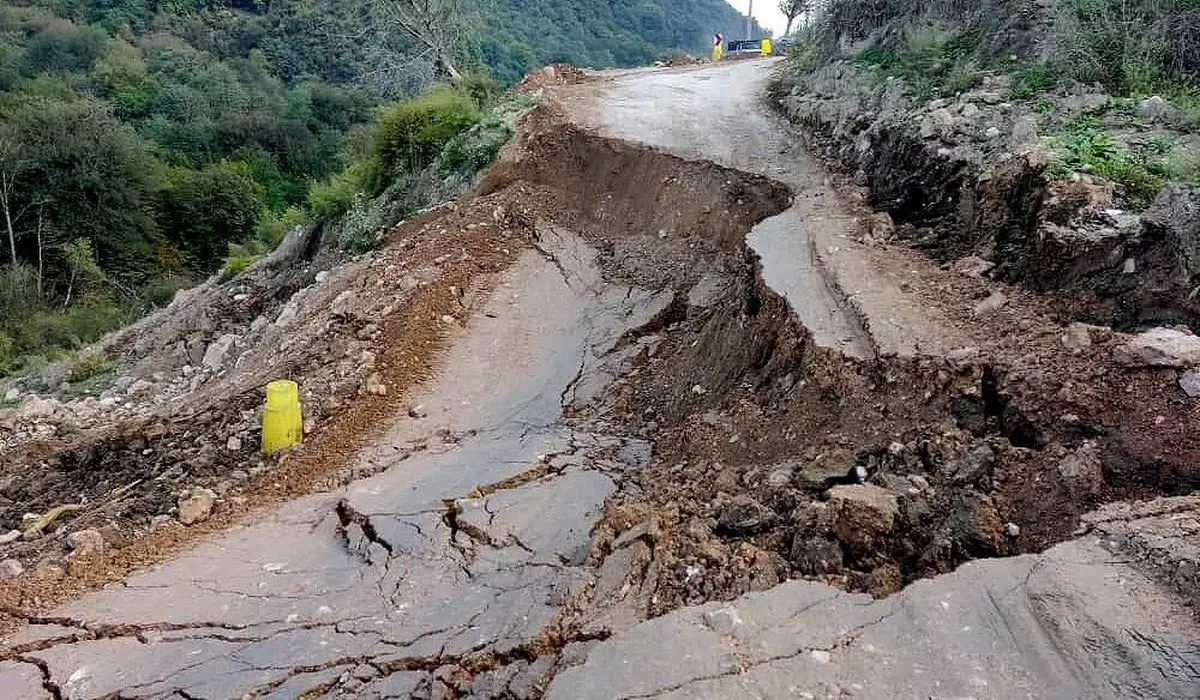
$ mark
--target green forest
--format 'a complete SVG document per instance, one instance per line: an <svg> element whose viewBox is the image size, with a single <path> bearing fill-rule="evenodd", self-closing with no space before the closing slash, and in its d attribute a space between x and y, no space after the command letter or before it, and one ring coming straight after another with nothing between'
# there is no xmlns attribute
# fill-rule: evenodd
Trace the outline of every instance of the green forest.
<svg viewBox="0 0 1200 700"><path fill-rule="evenodd" d="M170 300L176 290L196 284L221 268L233 249L242 255L270 249L297 222L346 212L353 190L381 191L397 172L378 168L397 129L415 128L395 115L441 76L421 61L420 47L380 43L363 32L364 0L18 0L0 5L0 374L72 350ZM677 51L704 52L714 30L734 36L742 19L724 0L492 0L454 5L462 39L453 47L458 66L471 80L461 89L476 101L444 139L482 120L491 80L509 84L539 65L560 61L598 67L641 64ZM438 109L463 102L444 93L418 98ZM381 119L394 131L381 133Z"/></svg>

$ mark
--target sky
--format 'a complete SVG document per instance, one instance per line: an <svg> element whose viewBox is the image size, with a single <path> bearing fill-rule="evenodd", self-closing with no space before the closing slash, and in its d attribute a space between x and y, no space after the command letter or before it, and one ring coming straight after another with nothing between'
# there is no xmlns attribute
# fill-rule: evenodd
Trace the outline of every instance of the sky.
<svg viewBox="0 0 1200 700"><path fill-rule="evenodd" d="M760 25L770 30L775 34L781 34L787 22L778 8L778 0L753 0L753 15ZM748 0L728 0L744 16L748 8Z"/></svg>

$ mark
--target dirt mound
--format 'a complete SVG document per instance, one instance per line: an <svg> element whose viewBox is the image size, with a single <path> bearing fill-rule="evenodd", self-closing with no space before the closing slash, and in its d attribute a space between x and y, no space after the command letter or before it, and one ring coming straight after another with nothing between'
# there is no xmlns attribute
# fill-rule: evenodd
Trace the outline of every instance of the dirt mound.
<svg viewBox="0 0 1200 700"><path fill-rule="evenodd" d="M517 92L532 92L556 86L575 84L585 82L591 79L587 72L583 70L564 63L558 63L549 65L526 76L511 89Z"/></svg>

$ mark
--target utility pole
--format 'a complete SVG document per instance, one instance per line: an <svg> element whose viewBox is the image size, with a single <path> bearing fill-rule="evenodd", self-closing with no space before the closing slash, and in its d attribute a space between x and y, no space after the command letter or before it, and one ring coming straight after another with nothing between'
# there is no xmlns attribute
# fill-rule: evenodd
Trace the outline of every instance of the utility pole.
<svg viewBox="0 0 1200 700"><path fill-rule="evenodd" d="M751 34L752 26L752 18L753 0L749 0L749 4L746 17L745 40L750 41L752 38Z"/></svg>

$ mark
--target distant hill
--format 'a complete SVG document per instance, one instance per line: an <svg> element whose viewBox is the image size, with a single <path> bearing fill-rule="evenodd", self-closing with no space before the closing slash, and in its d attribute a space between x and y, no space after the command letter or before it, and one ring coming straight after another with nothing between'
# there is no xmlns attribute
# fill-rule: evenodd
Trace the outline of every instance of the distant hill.
<svg viewBox="0 0 1200 700"><path fill-rule="evenodd" d="M714 32L721 32L731 38L741 38L744 33L744 16L724 0L495 0L480 9L483 21L478 40L479 57L501 79L512 81L537 66L555 62L565 62L581 66L604 67L642 65L671 52L681 51L697 55L707 55ZM755 23L754 30L761 33L762 29Z"/></svg>

